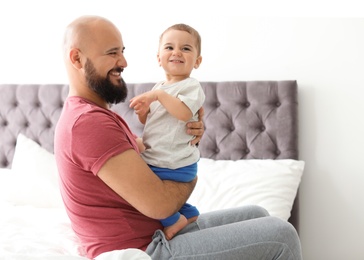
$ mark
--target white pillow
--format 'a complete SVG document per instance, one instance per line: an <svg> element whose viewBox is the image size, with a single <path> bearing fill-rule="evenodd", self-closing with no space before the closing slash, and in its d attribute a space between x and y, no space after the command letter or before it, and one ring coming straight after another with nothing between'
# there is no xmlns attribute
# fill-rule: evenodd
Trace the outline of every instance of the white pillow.
<svg viewBox="0 0 364 260"><path fill-rule="evenodd" d="M196 187L189 200L190 203L198 208L201 213L246 205L259 205L263 207L273 216L288 220L299 185L304 168L304 162L296 160L239 160L235 161L227 160L216 160L201 158L198 164L198 181Z"/></svg>
<svg viewBox="0 0 364 260"><path fill-rule="evenodd" d="M11 178L12 173L11 169L5 168L0 168L0 208L4 208L3 204L8 204L8 192L11 187L9 187L14 185L12 180L10 180Z"/></svg>
<svg viewBox="0 0 364 260"><path fill-rule="evenodd" d="M18 134L12 166L11 174L6 174L2 176L1 187L1 196L5 197L6 201L14 205L28 205L36 207L63 207L63 202L61 198L58 182L58 175L56 163L54 155L43 148L35 142L22 134Z"/></svg>

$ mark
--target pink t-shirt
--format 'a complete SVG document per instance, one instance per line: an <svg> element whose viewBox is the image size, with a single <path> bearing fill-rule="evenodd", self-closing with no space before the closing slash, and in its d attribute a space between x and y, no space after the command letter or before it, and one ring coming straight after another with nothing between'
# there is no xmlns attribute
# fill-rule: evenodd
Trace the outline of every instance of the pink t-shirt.
<svg viewBox="0 0 364 260"><path fill-rule="evenodd" d="M120 249L133 248L145 249L150 242L156 229L162 229L160 221L144 216L110 188L97 176L98 171L108 159L129 149L138 150L135 138L124 120L113 111L102 108L87 100L79 97L69 97L66 101L56 128L55 137L55 153L60 179L61 194L73 228L85 249L89 258L93 258L104 252Z"/></svg>

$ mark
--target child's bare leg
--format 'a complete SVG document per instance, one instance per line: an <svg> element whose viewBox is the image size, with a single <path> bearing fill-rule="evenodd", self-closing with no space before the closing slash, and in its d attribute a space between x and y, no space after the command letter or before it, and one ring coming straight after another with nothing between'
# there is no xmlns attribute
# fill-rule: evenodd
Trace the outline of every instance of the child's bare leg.
<svg viewBox="0 0 364 260"><path fill-rule="evenodd" d="M198 216L195 216L187 219L188 223L189 224L196 221L198 218Z"/></svg>
<svg viewBox="0 0 364 260"><path fill-rule="evenodd" d="M195 216L188 219L183 215L181 213L179 220L174 224L170 226L164 228L165 237L169 240L172 239L175 235L175 234L181 230L186 226L191 223L196 221L198 218L198 216Z"/></svg>
<svg viewBox="0 0 364 260"><path fill-rule="evenodd" d="M175 235L175 234L181 230L189 223L185 216L181 214L180 217L177 222L170 226L164 228L164 231L163 229L166 239L168 240L172 239Z"/></svg>

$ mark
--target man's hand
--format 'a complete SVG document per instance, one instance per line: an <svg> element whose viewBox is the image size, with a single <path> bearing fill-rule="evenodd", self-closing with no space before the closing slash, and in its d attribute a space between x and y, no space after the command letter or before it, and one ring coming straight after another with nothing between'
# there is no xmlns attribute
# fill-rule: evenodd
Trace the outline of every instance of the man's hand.
<svg viewBox="0 0 364 260"><path fill-rule="evenodd" d="M201 139L204 133L204 124L202 120L202 119L204 115L204 111L203 107L201 107L198 112L198 115L199 121L192 122L188 122L187 125L187 133L194 136L196 137L191 141L192 146L193 145L195 145L200 142Z"/></svg>

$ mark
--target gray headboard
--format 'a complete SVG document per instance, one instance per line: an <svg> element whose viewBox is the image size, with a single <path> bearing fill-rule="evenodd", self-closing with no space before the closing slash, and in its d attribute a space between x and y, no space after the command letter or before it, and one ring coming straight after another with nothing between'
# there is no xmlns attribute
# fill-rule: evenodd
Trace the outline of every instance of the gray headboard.
<svg viewBox="0 0 364 260"><path fill-rule="evenodd" d="M290 81L241 81L219 82L201 82L206 95L204 123L206 128L204 136L199 145L202 157L217 159L298 159L298 115L297 84L295 80ZM53 153L53 138L55 126L60 115L63 104L68 92L68 85L53 84L39 85L32 84L28 85L2 84L0 90L0 168L10 168L12 160L17 136L20 132L31 138ZM139 122L133 110L129 108L129 101L111 107L114 111L118 112L129 124L132 130L138 135L142 134L143 127ZM128 99L150 89L155 83L144 83L140 84L128 84L129 91ZM296 198L290 221L298 228L298 200Z"/></svg>

